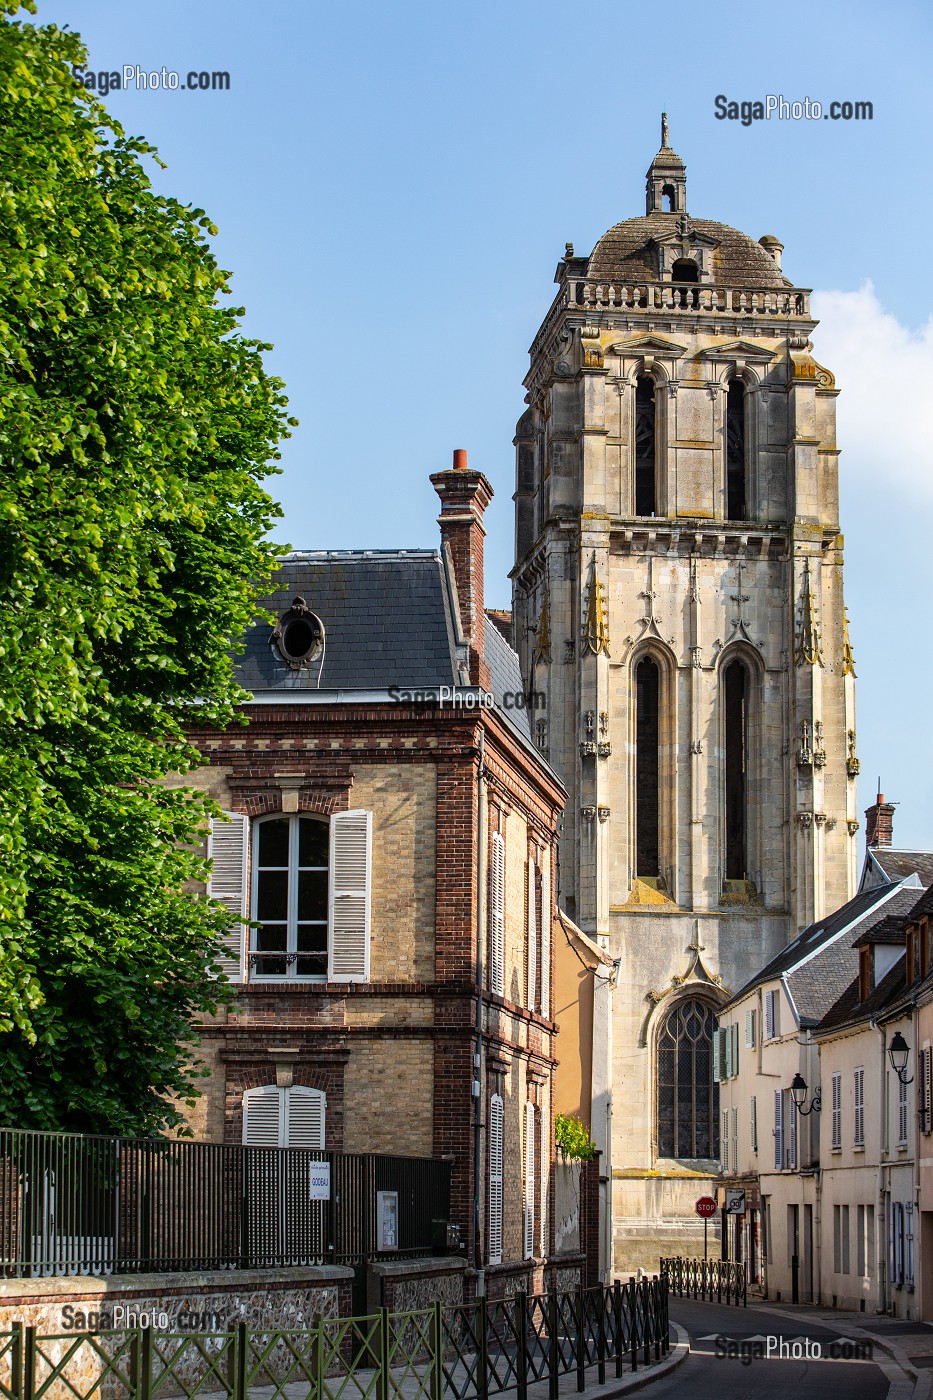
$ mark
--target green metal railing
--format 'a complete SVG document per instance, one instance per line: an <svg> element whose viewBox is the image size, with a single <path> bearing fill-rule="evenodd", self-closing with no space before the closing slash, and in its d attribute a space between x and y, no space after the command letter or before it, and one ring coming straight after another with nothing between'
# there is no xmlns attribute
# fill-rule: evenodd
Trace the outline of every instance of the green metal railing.
<svg viewBox="0 0 933 1400"><path fill-rule="evenodd" d="M35 1328L18 1325L0 1336L0 1400L244 1400L261 1390L264 1400L483 1400L512 1391L525 1400L531 1385L547 1381L549 1400L557 1400L561 1375L575 1375L577 1392L584 1390L587 1370L595 1366L599 1384L605 1383L610 1366L618 1376L659 1359L669 1351L667 1281L664 1277L540 1296L520 1292L508 1299L390 1313L386 1308L366 1317L337 1318L315 1317L307 1330L279 1331L236 1324L222 1332L173 1332L147 1327L134 1330L38 1334Z"/></svg>
<svg viewBox="0 0 933 1400"><path fill-rule="evenodd" d="M667 1278L670 1294L677 1296L710 1301L747 1306L747 1273L745 1263L718 1259L698 1259L678 1257L660 1259L661 1275Z"/></svg>

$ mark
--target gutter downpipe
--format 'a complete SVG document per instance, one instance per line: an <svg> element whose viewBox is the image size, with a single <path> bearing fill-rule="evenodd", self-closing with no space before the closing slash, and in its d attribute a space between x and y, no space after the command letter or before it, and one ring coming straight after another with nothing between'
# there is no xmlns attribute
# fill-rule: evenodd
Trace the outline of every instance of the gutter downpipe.
<svg viewBox="0 0 933 1400"><path fill-rule="evenodd" d="M477 1297L485 1297L485 1275L481 1228L482 1137L485 1074L483 1060L483 1004L486 852L485 827L486 821L485 780L485 730L480 726L478 745L477 786L477 812L476 981L475 1046L470 1089L474 1113L474 1241L475 1293Z"/></svg>

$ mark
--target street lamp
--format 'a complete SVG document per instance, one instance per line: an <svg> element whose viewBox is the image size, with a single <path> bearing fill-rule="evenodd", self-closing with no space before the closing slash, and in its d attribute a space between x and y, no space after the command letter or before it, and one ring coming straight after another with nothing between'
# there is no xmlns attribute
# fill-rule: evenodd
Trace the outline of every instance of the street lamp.
<svg viewBox="0 0 933 1400"><path fill-rule="evenodd" d="M891 1064L900 1082L906 1085L913 1082L913 1077L907 1078L906 1073L910 1050L902 1034L898 1030L891 1039L888 1049Z"/></svg>
<svg viewBox="0 0 933 1400"><path fill-rule="evenodd" d="M821 1092L819 1088L814 1092L810 1107L804 1107L808 1090L808 1086L799 1071L794 1077L790 1090L792 1099L797 1110L804 1117L814 1112L821 1112Z"/></svg>

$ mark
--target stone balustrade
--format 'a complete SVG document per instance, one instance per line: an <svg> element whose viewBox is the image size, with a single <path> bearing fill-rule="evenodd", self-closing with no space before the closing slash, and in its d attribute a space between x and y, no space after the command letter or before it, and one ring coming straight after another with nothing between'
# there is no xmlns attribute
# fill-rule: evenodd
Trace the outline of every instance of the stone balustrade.
<svg viewBox="0 0 933 1400"><path fill-rule="evenodd" d="M642 283L619 285L572 278L566 283L563 307L577 306L594 309L615 308L630 310L660 310L664 312L759 316L798 317L807 320L810 316L810 291L790 288L731 287L674 283Z"/></svg>

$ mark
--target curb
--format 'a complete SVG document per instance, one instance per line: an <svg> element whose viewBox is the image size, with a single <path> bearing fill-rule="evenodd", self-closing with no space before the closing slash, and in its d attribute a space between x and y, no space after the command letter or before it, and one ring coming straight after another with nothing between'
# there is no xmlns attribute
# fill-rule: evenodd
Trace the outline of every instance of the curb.
<svg viewBox="0 0 933 1400"><path fill-rule="evenodd" d="M887 1356L901 1372L905 1380L913 1385L910 1394L913 1400L927 1400L933 1378L929 1371L915 1368L905 1350L890 1338L880 1336L863 1326L849 1322L844 1319L834 1323L840 1330L871 1342L872 1346ZM763 1301L761 1305L763 1309L785 1318L800 1322L800 1314L788 1311L779 1307L774 1307ZM889 1389L889 1400L898 1383L898 1379L888 1376L892 1383ZM824 1326L831 1320L831 1316L820 1316L820 1322Z"/></svg>
<svg viewBox="0 0 933 1400"><path fill-rule="evenodd" d="M598 1388L599 1400L612 1400L612 1397L628 1395L666 1377L683 1365L690 1353L689 1337L685 1329L671 1319L668 1327L677 1340L672 1341L669 1354L661 1362L656 1362L625 1379L619 1379Z"/></svg>

